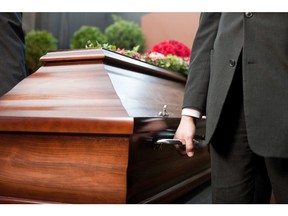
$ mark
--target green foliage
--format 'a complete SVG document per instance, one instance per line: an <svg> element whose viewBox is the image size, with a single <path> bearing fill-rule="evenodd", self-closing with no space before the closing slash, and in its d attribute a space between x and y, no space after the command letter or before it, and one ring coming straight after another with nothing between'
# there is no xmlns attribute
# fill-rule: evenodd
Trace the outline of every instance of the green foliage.
<svg viewBox="0 0 288 216"><path fill-rule="evenodd" d="M74 33L73 37L70 42L70 47L71 49L84 48L88 40L92 41L96 41L100 43L104 43L106 42L106 38L104 34L99 30L99 28L92 26L82 26L79 30Z"/></svg>
<svg viewBox="0 0 288 216"><path fill-rule="evenodd" d="M152 59L147 56L145 57L145 61L148 63L152 64L165 69L173 71L176 71L185 76L189 75L188 74L188 66L189 66L187 62L185 62L183 58L173 55L170 54L166 56L165 57L156 59Z"/></svg>
<svg viewBox="0 0 288 216"><path fill-rule="evenodd" d="M115 45L111 45L107 43L101 44L97 41L95 41L95 45L92 41L88 40L85 46L85 48L102 48L113 51L116 51L117 47Z"/></svg>
<svg viewBox="0 0 288 216"><path fill-rule="evenodd" d="M107 42L110 44L114 44L118 47L129 50L133 49L133 47L139 46L139 52L143 52L145 47L145 44L144 35L139 25L133 22L124 20L120 17L113 14L114 24L112 24L106 28L104 33L107 38Z"/></svg>
<svg viewBox="0 0 288 216"><path fill-rule="evenodd" d="M39 60L41 56L45 55L48 51L57 49L57 39L50 33L45 30L39 31L41 30L36 30L38 31L32 31L28 33L25 37L26 49L26 64L28 68L32 73L36 71L41 65L41 63Z"/></svg>

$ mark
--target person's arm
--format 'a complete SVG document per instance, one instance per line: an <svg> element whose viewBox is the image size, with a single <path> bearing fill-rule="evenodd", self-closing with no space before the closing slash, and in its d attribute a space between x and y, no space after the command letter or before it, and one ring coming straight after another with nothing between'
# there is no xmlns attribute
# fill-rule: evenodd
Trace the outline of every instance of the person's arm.
<svg viewBox="0 0 288 216"><path fill-rule="evenodd" d="M196 123L197 119L202 115L200 114L205 114L206 106L206 102L209 83L210 75L210 54L213 49L215 39L217 34L221 13L202 13L199 21L199 25L193 44L188 76L184 95L182 116L178 127L175 134L174 138L182 140L185 143L186 147L185 153L190 157L192 157L194 153L194 149L193 140L195 134L196 128Z"/></svg>
<svg viewBox="0 0 288 216"><path fill-rule="evenodd" d="M26 76L25 59L25 42L24 33L22 27L22 13L0 13L0 57L1 55L0 62L0 96L4 95L4 94L10 90L19 82Z"/></svg>

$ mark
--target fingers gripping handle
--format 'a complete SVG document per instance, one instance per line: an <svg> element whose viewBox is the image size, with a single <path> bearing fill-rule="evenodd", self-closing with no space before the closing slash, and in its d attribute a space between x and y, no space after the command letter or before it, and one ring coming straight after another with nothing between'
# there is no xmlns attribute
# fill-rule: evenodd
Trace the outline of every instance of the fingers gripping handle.
<svg viewBox="0 0 288 216"><path fill-rule="evenodd" d="M169 139L163 138L155 141L155 144L162 145L178 145L182 148L185 148L185 142L184 140L176 139ZM201 136L195 136L195 138L193 140L193 145L197 148L204 148L208 145L205 142L205 138Z"/></svg>

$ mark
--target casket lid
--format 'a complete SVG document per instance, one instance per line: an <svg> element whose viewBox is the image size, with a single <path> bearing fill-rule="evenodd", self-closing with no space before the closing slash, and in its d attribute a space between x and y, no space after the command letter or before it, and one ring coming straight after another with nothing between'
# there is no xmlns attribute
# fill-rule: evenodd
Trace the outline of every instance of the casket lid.
<svg viewBox="0 0 288 216"><path fill-rule="evenodd" d="M151 86L158 86L159 81L163 87L168 83L173 90L174 83L177 85L176 94L181 93L183 85L186 79L179 74L159 68L155 66L107 50L99 49L84 49L82 50L69 50L49 52L40 59L44 65L34 73L23 80L5 95L0 98L0 131L46 132L73 133L133 134L133 117L142 117L155 116L161 107L155 106L159 100L154 98L155 94L150 97L145 89L146 88L151 90ZM175 110L179 111L181 103L178 98L176 102L171 102L172 106L178 106ZM138 93L132 90L141 84L142 93ZM157 90L161 98L166 89ZM151 106L146 101L152 101ZM134 96L131 92L135 92Z"/></svg>

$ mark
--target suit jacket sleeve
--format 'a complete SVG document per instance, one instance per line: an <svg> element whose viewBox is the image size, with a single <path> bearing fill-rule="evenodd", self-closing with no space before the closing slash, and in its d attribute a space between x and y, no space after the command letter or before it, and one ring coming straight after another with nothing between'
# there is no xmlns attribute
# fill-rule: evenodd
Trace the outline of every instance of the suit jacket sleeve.
<svg viewBox="0 0 288 216"><path fill-rule="evenodd" d="M217 34L221 13L202 13L200 17L199 25L193 44L188 76L185 91L183 103L183 108L190 108L195 109L199 111L205 116L207 94L208 90L210 75L210 56L213 49L214 42Z"/></svg>
<svg viewBox="0 0 288 216"><path fill-rule="evenodd" d="M6 93L12 88L26 76L25 59L25 44L24 33L22 29L22 13L0 13L0 57L1 55L0 62L0 96Z"/></svg>

